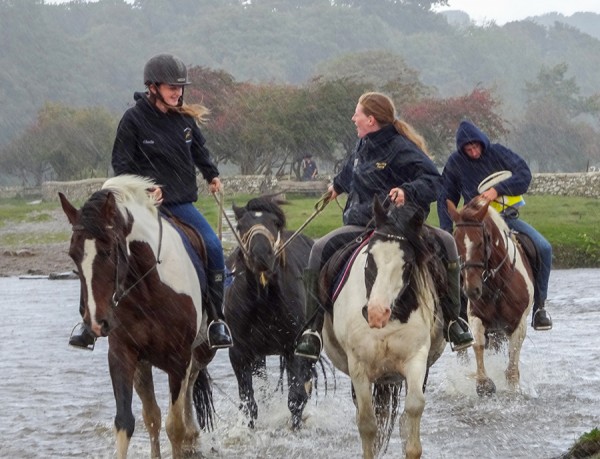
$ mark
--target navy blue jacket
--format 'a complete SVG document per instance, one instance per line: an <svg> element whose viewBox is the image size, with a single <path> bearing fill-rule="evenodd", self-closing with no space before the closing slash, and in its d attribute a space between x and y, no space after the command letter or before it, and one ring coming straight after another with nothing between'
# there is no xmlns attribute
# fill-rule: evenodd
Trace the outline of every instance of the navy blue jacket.
<svg viewBox="0 0 600 459"><path fill-rule="evenodd" d="M489 139L478 127L467 121L462 121L456 133L456 142L457 150L451 154L443 171L443 188L440 194L437 205L440 227L448 232L452 232L453 224L447 210L446 200L449 199L457 206L462 195L464 204L479 194L478 189L479 183L493 173L506 170L512 172L512 177L494 186L499 195L517 196L526 193L530 184L532 176L529 167L523 159L511 150L500 144L492 144ZM472 159L463 152L463 147L469 142L478 142L482 144L482 153L479 159Z"/></svg>
<svg viewBox="0 0 600 459"><path fill-rule="evenodd" d="M441 177L436 167L429 157L411 141L397 132L393 125L389 125L360 139L354 151L347 159L341 171L333 180L334 189L338 194L344 192L349 194L343 214L343 224L348 225L367 226L373 216L372 204L375 194L383 202L392 188L399 187L404 190L406 201L419 205L427 216L431 202L435 201L440 191Z"/></svg>
<svg viewBox="0 0 600 459"><path fill-rule="evenodd" d="M196 166L208 183L220 174L210 157L210 152L205 146L205 140L196 122L192 117L171 111L164 113L155 107L147 98L144 93L134 93L136 105L126 111L119 124L112 152L112 165L115 175L134 174L152 178L161 186L165 205L194 202L198 197L196 174Z"/></svg>

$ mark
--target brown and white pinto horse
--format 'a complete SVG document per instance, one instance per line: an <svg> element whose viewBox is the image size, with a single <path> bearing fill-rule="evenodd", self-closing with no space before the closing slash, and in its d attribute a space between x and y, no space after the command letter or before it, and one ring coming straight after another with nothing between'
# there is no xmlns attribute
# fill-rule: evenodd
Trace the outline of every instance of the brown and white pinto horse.
<svg viewBox="0 0 600 459"><path fill-rule="evenodd" d="M161 426L161 412L155 398L151 367L159 368L168 374L170 397L169 413L166 419L166 430L172 446L173 457L178 459L194 449L199 432L192 403L193 397L199 422L202 415L211 415L212 399L209 385L197 382L208 381L205 368L214 355L206 344L206 320L202 313L203 293L198 275L180 235L170 222L160 217L155 203L146 190L155 185L147 179L125 175L110 179L84 203L81 209L76 209L63 194L59 193L61 205L73 229L69 253L76 265L81 284L82 303L84 307L84 321L97 336L108 336L108 361L116 404L115 428L117 457L125 458L136 421L131 409L133 385L142 401L142 412L151 443L151 457L160 458L159 438Z"/></svg>
<svg viewBox="0 0 600 459"><path fill-rule="evenodd" d="M490 206L485 198L477 195L459 211L451 201L447 201L449 213L455 224L454 235L462 262L463 290L468 298L467 316L475 338L474 350L476 358L476 389L480 396L493 394L496 390L495 384L487 374L484 363L484 351L486 344L486 336L491 336L489 332L498 332L508 340L508 365L505 371L507 382L512 389L518 389L520 377L519 370L519 358L527 327L527 317L534 300L534 286L531 266L526 255L500 214Z"/></svg>

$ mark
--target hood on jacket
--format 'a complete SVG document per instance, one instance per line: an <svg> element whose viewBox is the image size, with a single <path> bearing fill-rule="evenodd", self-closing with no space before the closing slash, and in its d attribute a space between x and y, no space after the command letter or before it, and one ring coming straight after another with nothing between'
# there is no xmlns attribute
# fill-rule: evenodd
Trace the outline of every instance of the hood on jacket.
<svg viewBox="0 0 600 459"><path fill-rule="evenodd" d="M467 144L473 142L478 142L482 144L483 152L489 149L490 141L486 134L482 132L479 128L469 121L462 121L459 126L456 133L456 146L459 153L464 155L463 147Z"/></svg>

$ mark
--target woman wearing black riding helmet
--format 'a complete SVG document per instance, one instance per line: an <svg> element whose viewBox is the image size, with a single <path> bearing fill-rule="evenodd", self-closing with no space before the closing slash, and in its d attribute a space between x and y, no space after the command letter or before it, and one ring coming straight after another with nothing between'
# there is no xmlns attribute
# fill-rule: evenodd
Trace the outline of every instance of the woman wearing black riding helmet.
<svg viewBox="0 0 600 459"><path fill-rule="evenodd" d="M190 83L186 67L182 60L171 54L159 54L149 59L144 68L144 82L148 92L134 92L135 106L127 110L119 123L112 153L112 164L115 175L133 174L152 178L159 185L151 191L166 211L195 228L203 238L206 247L208 270L207 276L209 301L206 309L209 322L208 339L212 348L231 347L232 340L228 326L224 323L222 311L224 268L224 259L221 243L211 226L193 204L199 198L196 180L196 167L207 181L210 192L215 193L221 189L218 169L212 161L199 126L204 120L209 111L203 105L186 105L183 101L184 87ZM95 342L92 334L82 326L80 333L72 336L69 343L79 347L87 347Z"/></svg>

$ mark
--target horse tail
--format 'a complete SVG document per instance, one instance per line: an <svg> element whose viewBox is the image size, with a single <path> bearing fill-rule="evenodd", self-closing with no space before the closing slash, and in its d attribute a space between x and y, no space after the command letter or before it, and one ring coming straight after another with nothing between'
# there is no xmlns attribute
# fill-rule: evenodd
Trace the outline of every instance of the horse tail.
<svg viewBox="0 0 600 459"><path fill-rule="evenodd" d="M399 405L400 394L402 387L402 382L389 384L379 383L375 383L373 389L373 406L375 413L377 428L377 436L375 440L375 455L385 454L390 439L393 432L394 426L399 414Z"/></svg>
<svg viewBox="0 0 600 459"><path fill-rule="evenodd" d="M197 419L200 426L203 431L214 431L214 420L215 410L213 402L211 379L207 369L203 368L199 372L194 384L193 391L193 401L196 412Z"/></svg>

